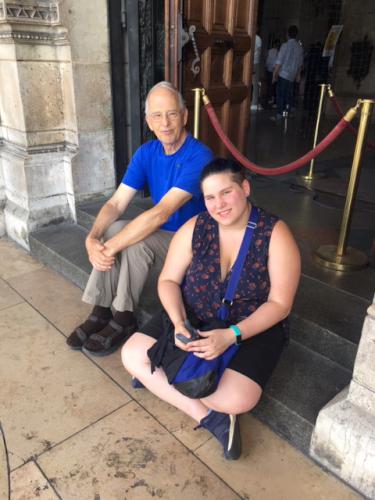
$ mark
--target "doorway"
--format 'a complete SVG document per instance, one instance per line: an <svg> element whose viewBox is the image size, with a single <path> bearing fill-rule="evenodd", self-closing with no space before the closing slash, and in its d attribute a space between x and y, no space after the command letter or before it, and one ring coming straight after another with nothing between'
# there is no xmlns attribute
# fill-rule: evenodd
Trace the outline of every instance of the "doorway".
<svg viewBox="0 0 375 500"><path fill-rule="evenodd" d="M108 0L109 29L111 58L112 97L114 140L114 152L117 184L121 181L127 165L134 152L150 135L144 121L144 103L148 90L157 82L164 79L164 0L141 0L136 2L132 0Z"/></svg>
<svg viewBox="0 0 375 500"><path fill-rule="evenodd" d="M258 0L184 0L165 0L165 37L167 46L165 51L166 79L170 79L183 93L189 112L189 129L192 130L193 112L193 87L204 87L216 112L224 130L240 151L245 151L250 105L250 91L257 10ZM200 139L210 147L218 155L225 156L227 152L224 146L218 140L217 136L208 120L208 116L202 112ZM184 37L186 42L183 48Z"/></svg>

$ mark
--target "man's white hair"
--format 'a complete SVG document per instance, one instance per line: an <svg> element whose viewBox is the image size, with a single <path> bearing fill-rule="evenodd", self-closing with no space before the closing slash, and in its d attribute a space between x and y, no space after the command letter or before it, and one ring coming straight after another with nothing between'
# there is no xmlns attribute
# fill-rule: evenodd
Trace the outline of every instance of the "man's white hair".
<svg viewBox="0 0 375 500"><path fill-rule="evenodd" d="M153 86L148 93L146 98L145 105L145 115L147 115L149 111L149 100L151 93L160 88L162 88L170 91L176 95L178 102L179 108L180 110L184 110L186 106L183 98L181 94L170 82L166 81L161 81Z"/></svg>

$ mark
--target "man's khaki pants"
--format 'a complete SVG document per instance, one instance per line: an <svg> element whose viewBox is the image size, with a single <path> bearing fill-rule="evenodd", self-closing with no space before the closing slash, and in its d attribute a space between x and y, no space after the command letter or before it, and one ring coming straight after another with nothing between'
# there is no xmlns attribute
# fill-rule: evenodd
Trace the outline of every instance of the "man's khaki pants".
<svg viewBox="0 0 375 500"><path fill-rule="evenodd" d="M159 275L162 268L172 236L173 232L158 230L144 240L126 248L116 256L115 263L109 271L103 272L93 269L90 276L83 295L82 300L87 303L107 307L113 306L116 311L134 311L137 306L150 271ZM105 233L104 240L109 239L119 232L129 221L115 221Z"/></svg>

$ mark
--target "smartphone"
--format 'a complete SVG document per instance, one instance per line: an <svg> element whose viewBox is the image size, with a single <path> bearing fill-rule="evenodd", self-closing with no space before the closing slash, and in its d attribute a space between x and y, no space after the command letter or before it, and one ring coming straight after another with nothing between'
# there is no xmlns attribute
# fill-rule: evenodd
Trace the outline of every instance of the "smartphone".
<svg viewBox="0 0 375 500"><path fill-rule="evenodd" d="M197 330L190 324L189 320L185 320L184 324L186 328L189 332L191 336L190 338L186 337L181 333L177 333L175 337L183 343L186 344L192 341L197 340L201 338Z"/></svg>

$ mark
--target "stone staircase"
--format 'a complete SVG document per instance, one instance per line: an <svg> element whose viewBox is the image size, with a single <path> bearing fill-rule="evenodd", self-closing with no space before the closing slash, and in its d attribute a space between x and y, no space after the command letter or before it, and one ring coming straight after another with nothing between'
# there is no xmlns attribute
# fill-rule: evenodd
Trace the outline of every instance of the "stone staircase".
<svg viewBox="0 0 375 500"><path fill-rule="evenodd" d="M277 433L307 454L315 421L320 409L350 382L364 316L369 303L364 299L333 288L306 275L302 275L300 284L290 321L290 343L283 355L273 375L260 403L254 411L257 416L273 428Z"/></svg>
<svg viewBox="0 0 375 500"><path fill-rule="evenodd" d="M290 343L285 350L260 403L253 412L260 419L269 425L277 433L303 452L308 454L310 440L316 418L320 409L350 382L355 357L361 332L362 324L369 302L367 298L342 290L312 276L303 273L290 323ZM31 235L30 242L32 255L57 271L83 289L91 268L85 253L84 240L88 230L103 200L95 202L82 204L78 211L78 225L62 224L45 228ZM146 293L139 308L138 316L141 323L158 307L158 301L154 294ZM136 198L127 212L127 218L134 217L151 204L146 198Z"/></svg>

